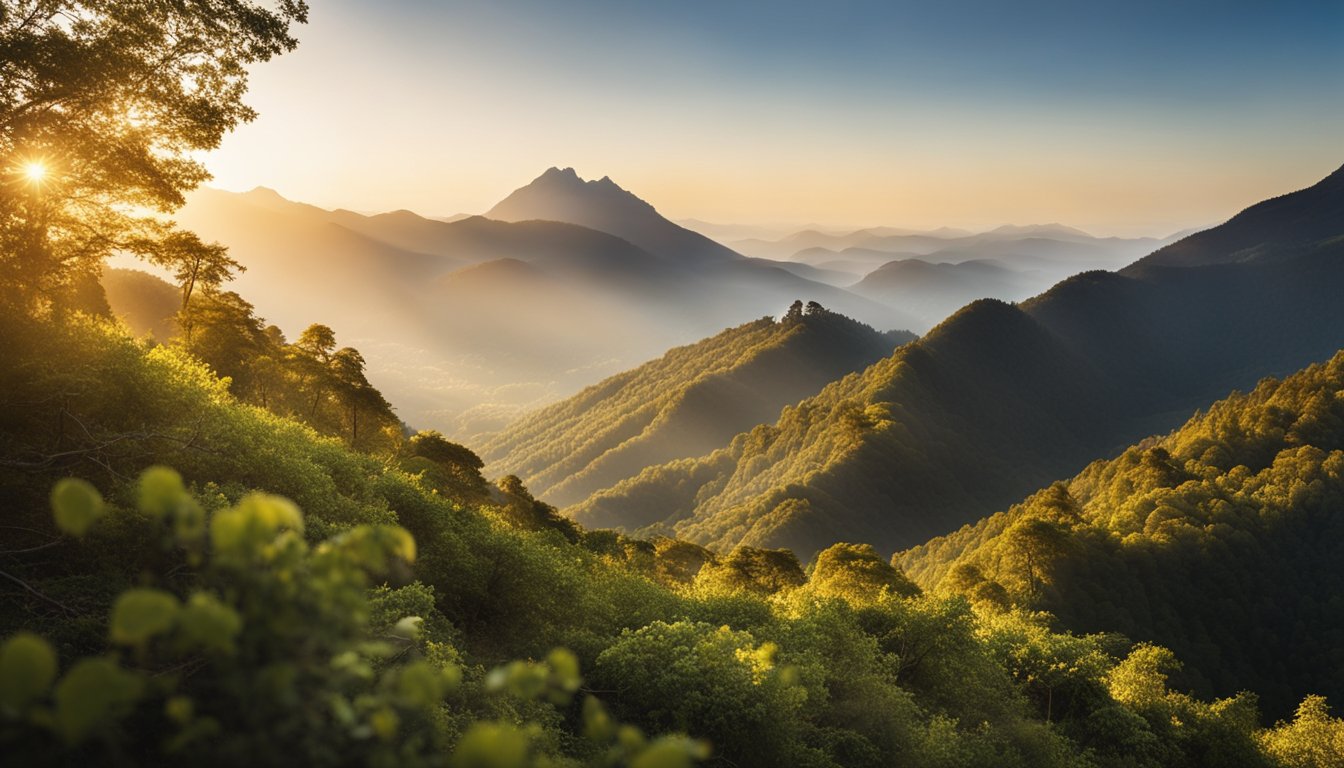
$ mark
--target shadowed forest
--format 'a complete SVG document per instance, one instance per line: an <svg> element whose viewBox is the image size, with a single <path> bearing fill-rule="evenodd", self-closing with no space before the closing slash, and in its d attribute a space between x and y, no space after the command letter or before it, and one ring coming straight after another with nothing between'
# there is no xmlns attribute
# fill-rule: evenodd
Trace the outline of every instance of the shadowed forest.
<svg viewBox="0 0 1344 768"><path fill-rule="evenodd" d="M324 210L265 190L211 190L202 156L259 115L247 102L250 78L298 47L311 11L302 0L194 2L7 0L0 8L0 751L7 765L352 765L468 768L770 766L1329 768L1344 764L1344 167L1307 188L1262 201L1205 230L1155 237L1099 237L1059 224L983 229L801 229L782 235L672 220L614 181L553 167L476 217Z"/></svg>

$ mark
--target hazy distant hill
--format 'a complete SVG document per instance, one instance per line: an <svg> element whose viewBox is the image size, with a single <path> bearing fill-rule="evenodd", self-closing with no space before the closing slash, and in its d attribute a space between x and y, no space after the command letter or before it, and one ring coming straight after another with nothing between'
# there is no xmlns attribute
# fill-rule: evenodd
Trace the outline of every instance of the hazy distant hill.
<svg viewBox="0 0 1344 768"><path fill-rule="evenodd" d="M223 242L246 268L234 287L257 306L258 313L293 337L311 322L324 322L366 355L372 382L398 405L400 415L414 426L439 428L461 439L496 429L523 411L574 392L587 384L729 325L779 309L796 299L814 300L885 329L916 325L914 317L830 285L808 280L775 264L747 258L662 218L652 207L609 181L583 182L571 173L552 170L496 207L504 213L519 213L520 222L474 216L446 222L403 211L371 216L295 203L266 188L240 194L200 189L177 215L181 223L206 238ZM584 226L584 222L610 227L615 233Z"/></svg>
<svg viewBox="0 0 1344 768"><path fill-rule="evenodd" d="M802 272L915 316L917 323L912 327L919 331L932 327L969 301L982 298L1016 301L1041 292L1058 281L1082 271L1119 268L1168 241L1149 238L1096 238L1082 231L1059 224L1024 226L1005 226L980 234L946 229L929 232L873 228L838 235L808 229L774 242L754 241L739 244L749 253L794 261L821 272ZM848 282L835 276L849 273Z"/></svg>
<svg viewBox="0 0 1344 768"><path fill-rule="evenodd" d="M700 455L721 445L739 431L777 417L781 408L817 392L826 383L871 364L914 337L904 333L882 333L830 311L820 310L776 320L767 316L688 346L673 349L660 358L596 384L573 397L520 419L480 449L490 475L519 474L532 491L560 504L582 500L591 492L632 476L651 464Z"/></svg>
<svg viewBox="0 0 1344 768"><path fill-rule="evenodd" d="M955 263L932 263L919 259L905 259L886 263L848 288L854 293L900 307L928 322L936 322L976 299L991 297L1009 301L1025 299L1038 291L1041 280L1039 273L1009 269L994 261L978 260Z"/></svg>
<svg viewBox="0 0 1344 768"><path fill-rule="evenodd" d="M181 305L181 298L178 288L147 272L129 269L105 268L100 279L113 315L122 320L137 336L149 335L160 341L166 341L176 333L174 318Z"/></svg>
<svg viewBox="0 0 1344 768"><path fill-rule="evenodd" d="M1344 668L1336 662L1344 631L1344 445L1344 351L1325 365L1315 365L1280 382L1266 379L1252 392L1223 400L1167 436L1132 447L1113 460L1096 462L1071 480L1046 489L1005 511L897 556L898 564L925 587L964 592L974 598L1001 594L1031 608L1049 610L1075 632L1116 632L1171 647L1188 665L1178 684L1225 697L1245 688L1259 693L1270 717L1283 717L1308 692L1335 698L1344 695Z"/></svg>
<svg viewBox="0 0 1344 768"><path fill-rule="evenodd" d="M1344 217L1326 216L1343 194L1337 173L1312 189L1279 199L1267 217L1248 230L1242 216L1223 226L1253 235L1238 241L1215 231L1198 236L1207 246L1200 258L1210 266L1182 268L1138 265L1124 274L1096 272L1076 276L1016 308L993 300L973 303L923 338L858 375L835 383L785 413L777 424L756 427L709 456L646 469L639 477L589 498L572 511L581 518L660 520L686 537L723 548L740 543L791 547L805 555L836 541L868 541L889 549L906 547L975 519L1146 434L1169 428L1221 394L1328 357L1344 343ZM1237 253L1256 248L1262 257L1230 264L1212 264L1218 253ZM1295 235L1304 219L1318 241L1305 247Z"/></svg>
<svg viewBox="0 0 1344 768"><path fill-rule="evenodd" d="M893 254L926 256L946 251L950 256L933 261L952 261L951 255L965 252L965 258L999 258L1011 254L1032 255L1076 262L1074 272L1094 268L1122 265L1168 242L1153 238L1135 238L1095 237L1078 229L1059 224L1021 226L1007 225L985 232L976 233L946 228L929 231L871 228L840 234L806 230L775 241L745 240L732 243L733 247L750 256L815 263L847 249L859 249Z"/></svg>
<svg viewBox="0 0 1344 768"><path fill-rule="evenodd" d="M720 309L736 304L738 310L752 308L755 315L798 299L816 300L830 308L883 328L909 328L921 322L900 308L863 299L827 283L827 275L770 260L750 259L700 234L684 228L662 217L655 208L605 177L595 181L583 181L572 168L551 168L525 187L516 190L486 213L487 218L513 222L535 220L561 221L614 234L663 259L668 268L681 271L679 278L694 285L696 311L711 311L722 326L741 319L743 313L727 314Z"/></svg>

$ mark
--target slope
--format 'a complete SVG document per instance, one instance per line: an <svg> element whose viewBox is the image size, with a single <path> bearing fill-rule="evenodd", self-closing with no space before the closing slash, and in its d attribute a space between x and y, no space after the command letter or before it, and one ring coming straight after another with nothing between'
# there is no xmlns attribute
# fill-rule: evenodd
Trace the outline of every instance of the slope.
<svg viewBox="0 0 1344 768"><path fill-rule="evenodd" d="M858 375L836 383L784 413L778 423L738 435L728 447L700 459L648 468L639 477L598 493L575 508L574 515L643 521L654 515L687 538L722 548L740 543L793 547L804 557L835 541L867 541L889 549L904 548L968 522L1143 436L1176 425L1196 408L1233 389L1323 359L1344 345L1344 239L1344 219L1331 219L1319 229L1334 236L1309 247L1270 240L1249 244L1276 258L1194 268L1151 267L1122 274L1099 272L1076 276L1017 308L986 300L970 305L922 339ZM1342 194L1328 178L1325 193ZM1297 255L1279 259L1281 245Z"/></svg>
<svg viewBox="0 0 1344 768"><path fill-rule="evenodd" d="M1171 647L1190 664L1184 679L1202 692L1230 693L1247 687L1261 695L1271 715L1284 716L1304 693L1344 696L1344 672L1337 656L1344 643L1344 496L1344 355L1341 351L1328 364L1312 366L1282 381L1266 379L1247 395L1234 394L1161 439L1144 441L1112 460L1095 462L1073 479L1040 492L1011 509L896 556L896 561L922 585L980 596L1007 595L1016 603L1054 612L1065 625L1078 632L1118 632Z"/></svg>
<svg viewBox="0 0 1344 768"><path fill-rule="evenodd" d="M594 385L575 396L518 420L481 448L490 475L519 474L530 488L553 503L568 504L635 474L648 465L699 455L727 442L737 432L777 416L781 408L816 392L826 383L888 355L896 345L912 339L908 334L883 333L822 308L790 314L780 321L768 317L730 329L692 345L674 349L658 359Z"/></svg>

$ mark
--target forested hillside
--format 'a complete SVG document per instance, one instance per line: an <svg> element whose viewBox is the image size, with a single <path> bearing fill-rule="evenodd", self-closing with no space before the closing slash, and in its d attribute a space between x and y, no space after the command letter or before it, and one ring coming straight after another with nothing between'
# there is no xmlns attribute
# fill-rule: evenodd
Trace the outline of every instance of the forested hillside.
<svg viewBox="0 0 1344 768"><path fill-rule="evenodd" d="M488 490L470 452L432 435L417 435L381 458L355 452L302 426L240 402L207 370L176 346L149 347L96 320L67 317L59 324L2 318L6 338L18 340L0 383L9 405L0 410L0 486L7 500L7 549L0 554L0 734L8 755L29 765L117 758L147 763L501 766L580 765L687 766L707 756L710 764L749 766L1320 766L1344 730L1321 699L1307 699L1291 722L1263 729L1253 695L1201 702L1166 684L1170 652L1114 636L1056 634L1048 617L925 594L866 545L838 545L822 553L806 573L791 553L743 547L721 556L670 538L641 541L569 524L512 480Z"/></svg>
<svg viewBox="0 0 1344 768"><path fill-rule="evenodd" d="M1053 485L1004 512L898 555L894 560L922 586L984 600L1049 610L1074 631L1119 633L1168 645L1187 663L1179 679L1207 694L1249 689L1259 693L1271 713L1283 716L1307 692L1338 698L1344 694L1340 649L1344 647L1344 402L1344 354L1282 380L1265 379L1252 391L1217 403L1165 437L1143 441L1112 460L1095 462L1071 480Z"/></svg>
<svg viewBox="0 0 1344 768"><path fill-rule="evenodd" d="M755 427L708 456L654 467L577 505L575 514L606 520L661 521L680 536L723 549L739 543L793 548L804 557L836 541L863 540L889 550L908 547L969 522L1144 435L1172 427L1194 410L1233 389L1325 359L1344 345L1344 218L1324 217L1344 194L1344 168L1312 188L1276 199L1274 206L1254 208L1224 226L1247 237L1230 246L1219 228L1191 237L1211 254L1232 247L1261 257L1199 267L1137 266L1123 273L1085 272L1018 306L989 301L974 302L922 338L857 376L847 377L785 412L776 424ZM1304 245L1298 236L1307 220L1320 239Z"/></svg>
<svg viewBox="0 0 1344 768"><path fill-rule="evenodd" d="M673 349L661 358L596 384L571 398L523 417L480 448L490 476L518 474L536 494L560 505L581 501L594 491L633 476L647 466L706 453L723 444L740 431L776 418L781 408L819 391L826 383L868 366L914 336L901 332L883 333L814 304L805 308L800 300L779 320L769 317L733 328L692 345ZM584 520L603 526L615 521Z"/></svg>

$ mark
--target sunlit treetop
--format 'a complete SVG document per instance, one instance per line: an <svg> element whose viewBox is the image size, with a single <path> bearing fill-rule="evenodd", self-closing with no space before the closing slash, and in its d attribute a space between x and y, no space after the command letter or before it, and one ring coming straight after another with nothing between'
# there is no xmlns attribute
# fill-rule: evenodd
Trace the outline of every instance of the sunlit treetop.
<svg viewBox="0 0 1344 768"><path fill-rule="evenodd" d="M17 168L0 189L0 278L24 310L48 307L77 275L90 274L105 257L120 250L152 259L172 230L161 218L143 211L170 212L183 203L183 195L209 177L192 153L216 148L225 134L257 114L242 101L248 86L247 67L295 48L291 25L306 21L307 5L301 0L210 0L188 3L167 3L144 0L19 0L0 5L0 167ZM50 184L53 168L60 168L60 185Z"/></svg>

